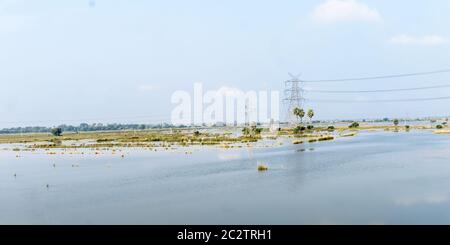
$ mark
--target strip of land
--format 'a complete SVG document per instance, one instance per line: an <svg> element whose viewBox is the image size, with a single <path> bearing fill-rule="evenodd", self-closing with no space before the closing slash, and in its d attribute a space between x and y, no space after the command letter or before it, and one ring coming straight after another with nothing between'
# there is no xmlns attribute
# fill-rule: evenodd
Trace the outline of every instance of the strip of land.
<svg viewBox="0 0 450 245"><path fill-rule="evenodd" d="M399 126L363 124L352 127L346 126L312 126L306 127L301 125L294 127L289 127L272 130L266 128L248 127L244 128L232 127L199 129L171 129L120 131L88 132L66 132L59 136L55 136L49 133L19 134L14 134L0 135L0 144L22 144L27 149L86 148L141 147L146 148L153 147L192 146L211 146L232 147L236 146L240 147L255 143L263 139L270 139L275 140L280 137L284 137L293 138L292 144L302 144L306 142L330 141L342 137L350 137L355 136L361 131L379 131L408 132L411 130L427 130L436 129L429 125ZM450 130L446 129L433 130L437 134L449 134Z"/></svg>

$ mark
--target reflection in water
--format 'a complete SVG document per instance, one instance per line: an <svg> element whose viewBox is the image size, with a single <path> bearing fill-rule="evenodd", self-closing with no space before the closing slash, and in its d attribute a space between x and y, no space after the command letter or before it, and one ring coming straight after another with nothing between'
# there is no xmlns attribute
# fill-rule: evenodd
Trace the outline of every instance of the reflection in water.
<svg viewBox="0 0 450 245"><path fill-rule="evenodd" d="M7 224L417 224L450 224L450 206L449 197L450 181L450 135L434 135L428 132L395 133L387 132L360 133L357 137L337 139L331 142L320 142L312 144L295 145L286 141L276 147L234 148L227 149L205 148L181 149L168 152L141 151L137 149L125 149L126 158L111 154L82 154L47 155L43 152L20 152L21 157L17 159L14 152L7 150L0 151L0 204L0 224ZM260 174L256 168L258 162L268 164L269 170Z"/></svg>

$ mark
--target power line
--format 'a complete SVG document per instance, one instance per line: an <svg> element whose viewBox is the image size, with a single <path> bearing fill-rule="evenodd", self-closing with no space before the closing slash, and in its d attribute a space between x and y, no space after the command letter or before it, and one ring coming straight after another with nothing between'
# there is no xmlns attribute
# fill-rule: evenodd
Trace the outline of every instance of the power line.
<svg viewBox="0 0 450 245"><path fill-rule="evenodd" d="M302 82L309 83L315 83L336 82L356 81L369 80L386 79L395 78L406 77L419 76L435 74L444 73L450 73L450 69L443 69L445 70L440 70L424 72L410 73L401 74L385 75L376 76L362 77L347 78L333 79L312 80L302 80Z"/></svg>
<svg viewBox="0 0 450 245"><path fill-rule="evenodd" d="M406 102L423 101L427 101L446 100L450 100L450 96L444 96L446 97L441 97L421 98L401 99L397 99L377 100L325 100L305 99L305 100L309 102L326 103L376 103L397 102Z"/></svg>
<svg viewBox="0 0 450 245"><path fill-rule="evenodd" d="M450 87L450 84L446 84L442 85L430 86L421 87L407 88L389 89L369 90L323 90L305 89L306 92L319 93L374 93L389 92L410 91L424 90L440 88L445 88Z"/></svg>

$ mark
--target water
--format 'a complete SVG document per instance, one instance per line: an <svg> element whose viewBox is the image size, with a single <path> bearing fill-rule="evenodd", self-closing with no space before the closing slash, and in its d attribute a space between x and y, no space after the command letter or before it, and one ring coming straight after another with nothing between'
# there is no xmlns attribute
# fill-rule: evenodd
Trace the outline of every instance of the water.
<svg viewBox="0 0 450 245"><path fill-rule="evenodd" d="M336 141L299 145L293 145L287 140L283 146L250 149L244 148L223 149L213 148L182 148L165 152L152 152L147 150L127 149L114 155L109 152L97 156L89 149L83 154L46 155L44 151L36 152L19 152L20 158L16 157L17 152L0 150L0 224L450 224L450 135L436 135L429 132L413 132L406 133L379 132L362 133L356 137L340 138ZM257 162L266 163L270 169L266 172L257 172Z"/></svg>

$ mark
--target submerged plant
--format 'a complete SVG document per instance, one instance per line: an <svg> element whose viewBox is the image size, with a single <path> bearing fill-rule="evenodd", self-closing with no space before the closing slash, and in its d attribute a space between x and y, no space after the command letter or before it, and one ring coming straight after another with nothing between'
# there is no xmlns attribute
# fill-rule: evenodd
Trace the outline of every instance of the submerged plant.
<svg viewBox="0 0 450 245"><path fill-rule="evenodd" d="M292 142L294 143L292 144L303 144L303 141L297 140Z"/></svg>
<svg viewBox="0 0 450 245"><path fill-rule="evenodd" d="M269 169L267 165L263 164L259 164L257 167L257 170L260 171L267 171Z"/></svg>

